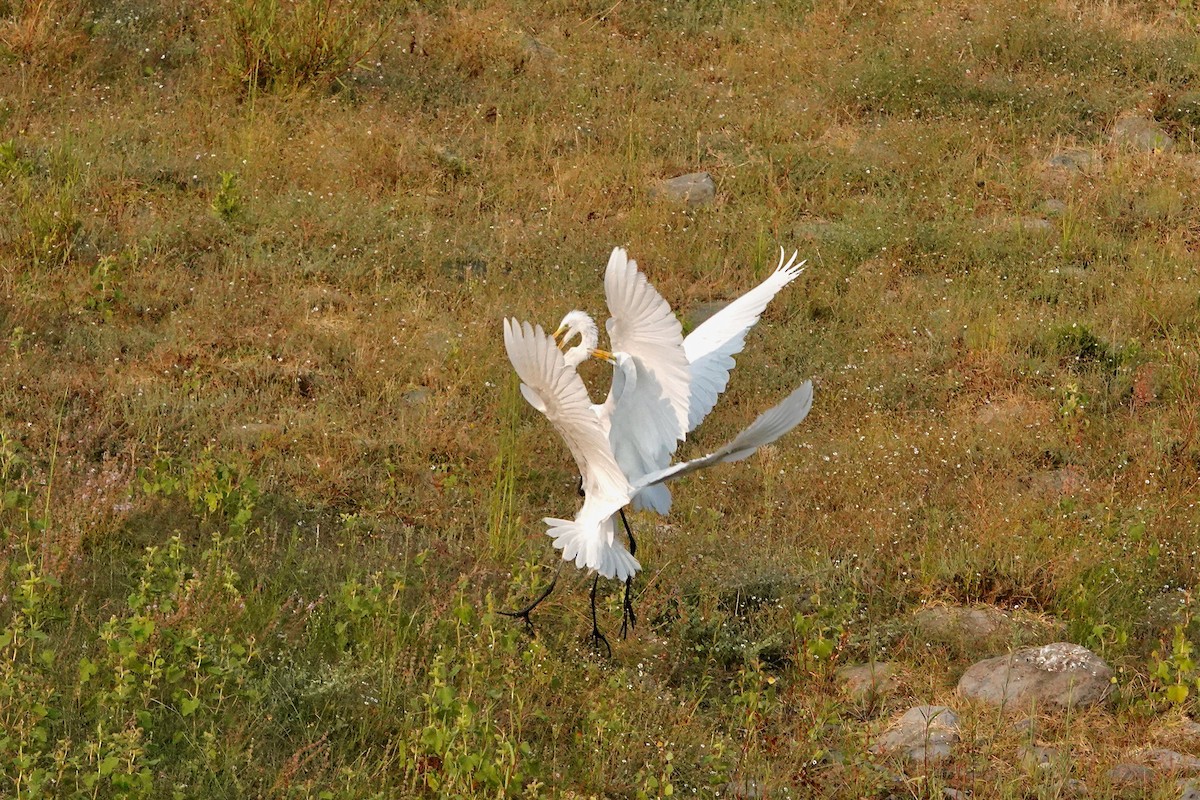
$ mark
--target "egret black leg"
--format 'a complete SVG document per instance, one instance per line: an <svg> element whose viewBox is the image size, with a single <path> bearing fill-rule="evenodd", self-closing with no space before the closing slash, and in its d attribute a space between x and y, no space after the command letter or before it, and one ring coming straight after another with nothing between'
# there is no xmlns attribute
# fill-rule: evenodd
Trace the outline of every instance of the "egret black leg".
<svg viewBox="0 0 1200 800"><path fill-rule="evenodd" d="M578 496L583 497L587 495L584 490L583 477L580 475L577 491Z"/></svg>
<svg viewBox="0 0 1200 800"><path fill-rule="evenodd" d="M623 508L619 512L621 519L629 540L631 556L632 555L636 556L637 545L626 517Z"/></svg>
<svg viewBox="0 0 1200 800"><path fill-rule="evenodd" d="M602 642L609 658L613 657L611 647L607 639L601 632L598 627L596 607L596 596L599 577L598 573L594 580L590 595L593 626L592 638L594 647L598 650Z"/></svg>
<svg viewBox="0 0 1200 800"><path fill-rule="evenodd" d="M499 611L498 613L511 617L523 619L530 634L534 635L534 628L530 616L531 612L543 601L548 597L555 587L558 578L561 572L562 567L565 562L560 561L554 577L547 588L530 604L526 607L517 611Z"/></svg>
<svg viewBox="0 0 1200 800"><path fill-rule="evenodd" d="M628 630L633 628L636 624L636 616L634 612L631 598L632 584L632 576L628 576L625 582L625 591L624 595L622 624L620 633L622 640L627 637ZM631 555L636 555L637 546L630 526L625 516L623 508L619 512L629 540Z"/></svg>

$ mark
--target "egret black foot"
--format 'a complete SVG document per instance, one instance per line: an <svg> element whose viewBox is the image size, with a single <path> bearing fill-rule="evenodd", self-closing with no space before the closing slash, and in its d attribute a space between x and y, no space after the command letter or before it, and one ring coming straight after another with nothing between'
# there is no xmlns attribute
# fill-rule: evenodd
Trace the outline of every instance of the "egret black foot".
<svg viewBox="0 0 1200 800"><path fill-rule="evenodd" d="M595 626L592 631L591 642L593 648L597 653L601 653L601 646L603 646L606 657L612 659L612 648L606 636Z"/></svg>
<svg viewBox="0 0 1200 800"><path fill-rule="evenodd" d="M637 618L633 608L631 596L632 577L626 579L626 584L623 605L623 614L620 635L623 640L627 638L627 634L636 624Z"/></svg>
<svg viewBox="0 0 1200 800"><path fill-rule="evenodd" d="M521 619L525 622L526 627L531 637L535 633L530 614L536 607L548 597L555 587L562 568L562 563L560 563L555 575L548 587L530 604L524 608L516 611L498 611L503 615Z"/></svg>
<svg viewBox="0 0 1200 800"><path fill-rule="evenodd" d="M607 657L612 658L612 648L604 634L599 630L597 618L596 605L596 596L599 577L598 573L593 582L593 586L590 593L591 609L593 626L592 637L592 645L599 652L601 642L607 653Z"/></svg>

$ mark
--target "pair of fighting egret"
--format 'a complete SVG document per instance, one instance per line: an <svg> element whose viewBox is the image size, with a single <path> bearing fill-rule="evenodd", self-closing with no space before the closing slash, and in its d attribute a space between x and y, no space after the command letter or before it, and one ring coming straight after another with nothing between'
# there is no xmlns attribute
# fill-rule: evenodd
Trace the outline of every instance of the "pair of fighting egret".
<svg viewBox="0 0 1200 800"><path fill-rule="evenodd" d="M703 322L686 338L671 308L621 248L613 249L603 281L610 318L606 324L611 349L598 349L598 326L584 311L570 311L552 337L540 327L505 318L504 336L507 353L522 383L519 390L531 405L545 415L564 440L578 465L584 504L573 520L544 518L555 547L562 551L563 560L596 572L591 592L593 641L611 650L596 621L595 594L600 576L626 582L621 635L636 621L630 597L632 578L642 567L635 557L636 543L623 511L626 505L667 514L672 500L666 481L714 464L740 460L782 436L806 418L812 402L812 382L807 381L727 443L706 456L671 465L677 445L709 414L725 387L748 330L757 322L770 300L803 270L795 255L784 264L782 249L778 268L757 286ZM613 364L613 384L603 404L593 404L576 368L591 357ZM524 610L504 613L530 622L529 613L551 593L558 573L545 591ZM616 518L620 516L629 539L629 549L616 537Z"/></svg>

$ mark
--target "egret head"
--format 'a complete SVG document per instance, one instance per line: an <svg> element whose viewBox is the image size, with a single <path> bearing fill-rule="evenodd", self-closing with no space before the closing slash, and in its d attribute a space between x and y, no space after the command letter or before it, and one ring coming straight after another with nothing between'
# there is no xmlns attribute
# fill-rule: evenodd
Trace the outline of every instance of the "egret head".
<svg viewBox="0 0 1200 800"><path fill-rule="evenodd" d="M598 326L586 312L574 310L564 316L559 327L554 333L554 337L560 348L564 349L566 362L573 366L577 366L587 359L595 349L598 342ZM579 343L569 349L565 348L578 335Z"/></svg>

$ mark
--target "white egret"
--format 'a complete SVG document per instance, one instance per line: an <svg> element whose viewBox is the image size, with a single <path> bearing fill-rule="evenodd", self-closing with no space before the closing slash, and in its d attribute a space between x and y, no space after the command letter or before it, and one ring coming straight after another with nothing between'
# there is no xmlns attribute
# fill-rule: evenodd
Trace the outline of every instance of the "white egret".
<svg viewBox="0 0 1200 800"><path fill-rule="evenodd" d="M571 451L581 474L585 499L574 519L544 518L548 531L566 561L574 561L577 567L593 569L597 574L592 586L593 636L598 641L608 642L598 629L595 616L595 592L600 576L628 581L642 566L615 536L615 517L639 490L714 464L740 460L789 431L807 415L812 401L812 382L806 382L783 401L763 414L731 441L706 456L659 469L630 481L618 465L603 425L593 409L585 387L575 368L570 366L554 340L539 327L508 318L504 322L505 345L511 362L522 381L521 390L524 397L553 424ZM536 601L521 612L505 612L528 620L528 613L548 594L554 583Z"/></svg>
<svg viewBox="0 0 1200 800"><path fill-rule="evenodd" d="M580 342L557 359L535 352L543 371L531 370L530 352L540 349L539 335L518 335L514 322L505 324L506 348L523 382L522 393L562 433L579 465L585 504L574 521L548 518L549 531L565 559L598 572L592 590L594 637L607 643L595 622L594 597L600 575L626 581L622 634L635 619L630 599L632 576L640 567L634 556L637 546L621 505L611 506L621 494L612 474L613 463L625 479L635 508L649 508L665 514L670 508L670 493L662 482L702 467L746 457L758 447L775 440L803 420L811 404L811 384L807 382L726 445L709 456L668 467L678 443L706 416L727 384L734 356L742 349L746 332L758 319L770 299L801 272L794 255L785 266L782 255L777 270L761 284L716 314L684 339L681 326L668 305L621 248L615 248L606 269L605 289L611 317L606 324L612 352L597 351L598 327L584 311L568 312L556 333L564 347L578 335ZM574 369L591 355L614 363L613 385L603 405L592 404ZM619 513L631 543L628 551L615 537L615 517ZM551 592L558 575L530 606L513 614L529 621L529 612ZM596 433L607 440L608 452L600 454L596 448ZM547 403L546 392L562 392L560 403ZM585 423L580 410L586 408L594 415ZM592 502L591 491L598 489L606 493Z"/></svg>
<svg viewBox="0 0 1200 800"><path fill-rule="evenodd" d="M772 298L803 271L804 262L796 263L796 253L785 263L783 249L776 270L761 283L704 321L686 339L666 300L654 289L622 248L614 248L606 270L605 291L611 317L606 323L613 355L618 356L613 385L603 406L593 406L604 424L620 466L631 479L668 466L676 444L697 427L710 412L726 386L737 355L743 348L747 332L756 323ZM564 345L578 336L580 343L566 351L567 362L576 366L598 351L598 326L586 312L575 310L565 315L555 335ZM663 514L670 512L671 496L668 487L658 484L639 491L632 503L636 510L651 509ZM627 389L630 366L621 364L619 353L628 353L639 369L654 376L650 381L639 377L634 390ZM687 408L681 432L664 420L666 403L677 413ZM679 376L680 345L686 374ZM657 425L646 418L657 410ZM665 395L656 394L659 384Z"/></svg>

